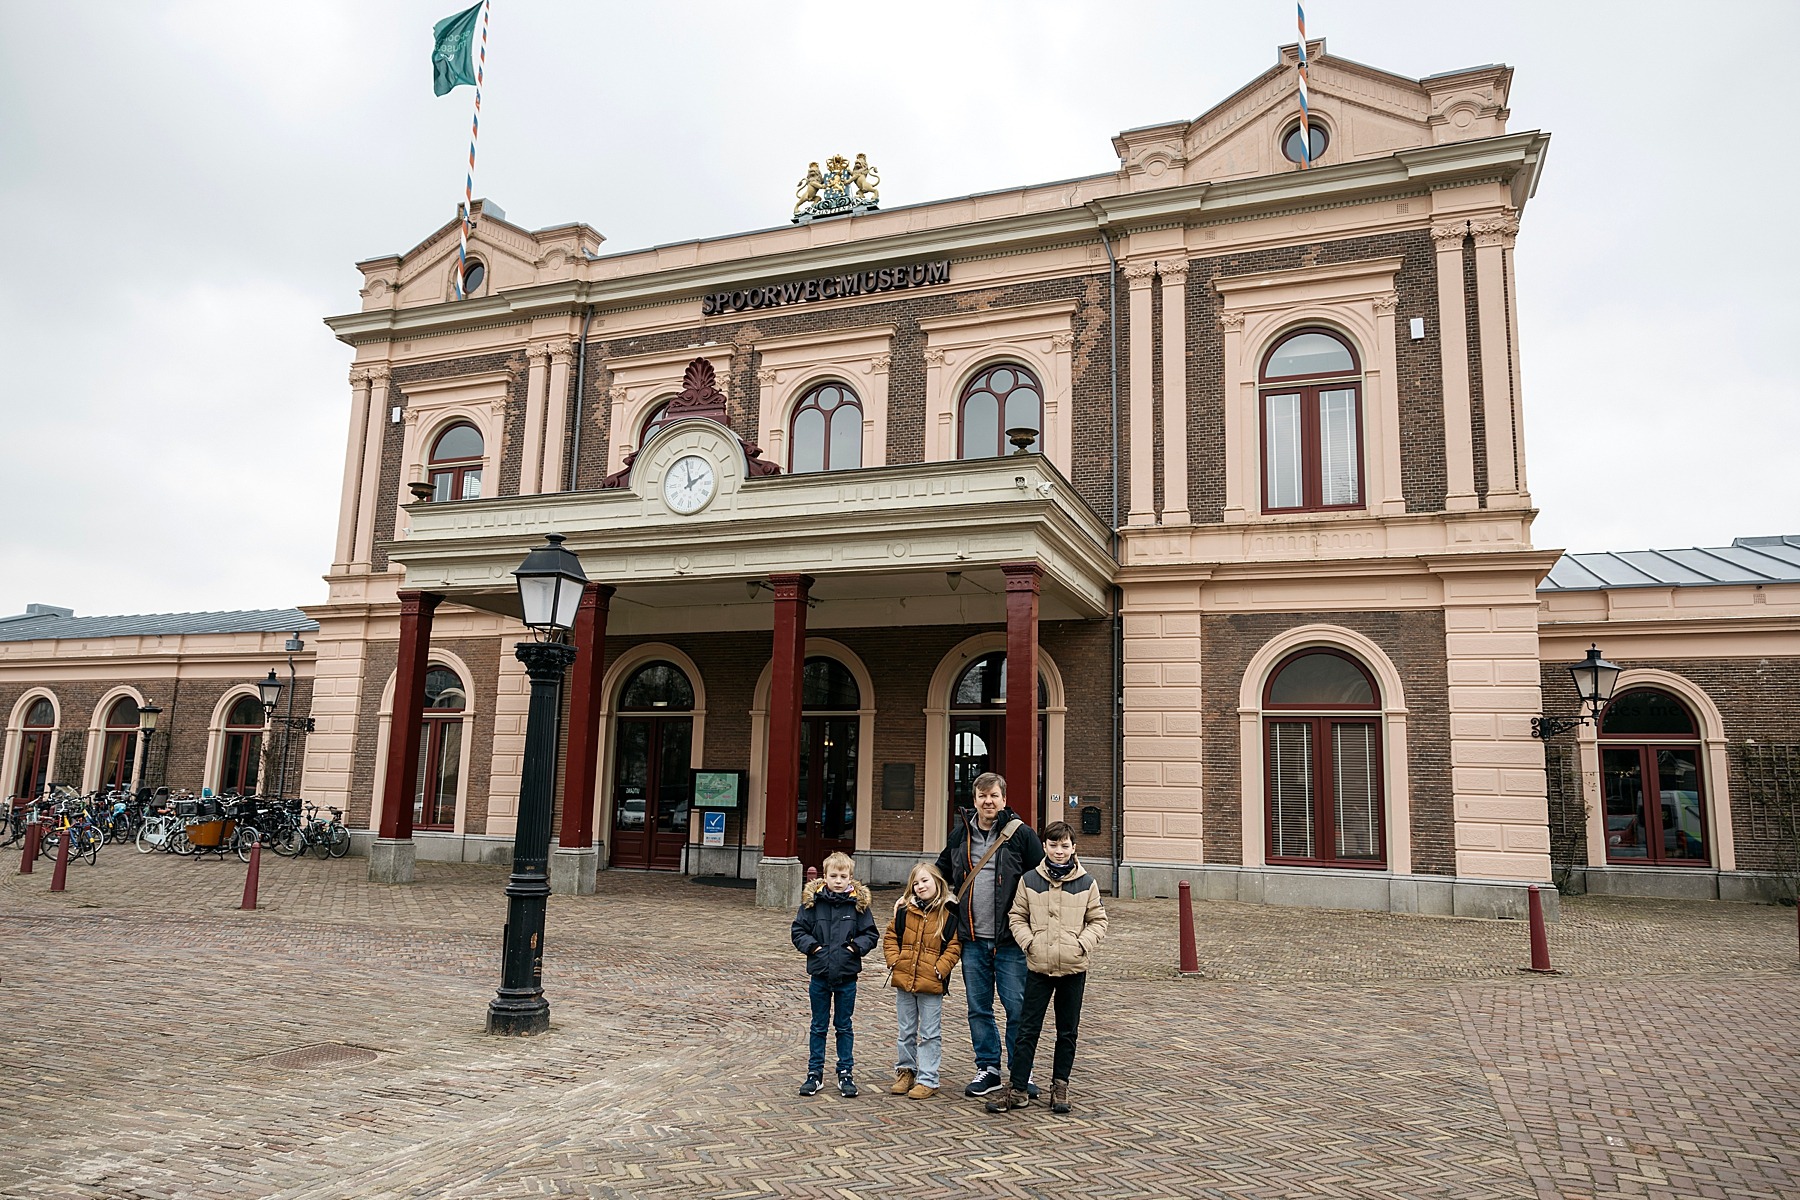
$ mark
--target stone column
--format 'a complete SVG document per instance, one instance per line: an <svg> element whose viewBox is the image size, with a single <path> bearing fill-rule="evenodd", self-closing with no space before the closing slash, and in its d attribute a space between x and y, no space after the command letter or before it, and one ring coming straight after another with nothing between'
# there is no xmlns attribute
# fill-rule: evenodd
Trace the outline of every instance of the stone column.
<svg viewBox="0 0 1800 1200"><path fill-rule="evenodd" d="M1183 261L1159 263L1163 302L1163 358L1162 362L1163 464L1164 477L1162 522L1165 526L1190 524L1188 476L1189 452L1187 426L1188 386L1185 301L1188 263Z"/></svg>
<svg viewBox="0 0 1800 1200"><path fill-rule="evenodd" d="M413 880L416 852L412 837L412 813L418 786L418 760L422 729L422 712L433 613L442 596L413 589L398 592L401 609L400 633L380 829L370 854L369 879L381 883L409 883Z"/></svg>
<svg viewBox="0 0 1800 1200"><path fill-rule="evenodd" d="M1520 224L1511 213L1474 224L1477 294L1488 473L1488 507L1513 506L1520 489L1517 440L1521 435L1515 419L1516 392L1511 352L1511 336L1505 259L1514 242Z"/></svg>
<svg viewBox="0 0 1800 1200"><path fill-rule="evenodd" d="M774 632L768 724L768 762L761 860L758 866L757 902L761 907L790 908L797 906L805 874L797 855L796 821L800 757L800 731L808 592L813 580L802 574L782 574L769 577L774 590Z"/></svg>
<svg viewBox="0 0 1800 1200"><path fill-rule="evenodd" d="M518 495L537 494L543 465L543 437L548 368L551 348L548 344L536 344L528 347L528 371L526 408L519 475ZM490 494L498 494L498 479L496 486Z"/></svg>
<svg viewBox="0 0 1800 1200"><path fill-rule="evenodd" d="M604 669L604 644L610 600L615 588L591 581L584 587L573 630L577 655L570 679L569 726L563 796L563 818L557 846L550 860L550 888L557 894L591 894L595 891L599 852L592 839L602 706L600 694Z"/></svg>
<svg viewBox="0 0 1800 1200"><path fill-rule="evenodd" d="M377 507L383 445L387 420L389 370L385 365L368 368L369 394L352 562L367 572L372 568L375 511Z"/></svg>
<svg viewBox="0 0 1800 1200"><path fill-rule="evenodd" d="M1035 562L1001 564L1005 581L1007 622L1005 763L1009 805L1035 828L1041 823L1038 811L1038 616L1041 569Z"/></svg>
<svg viewBox="0 0 1800 1200"><path fill-rule="evenodd" d="M1127 525L1150 526L1155 522L1152 292L1155 268L1154 262L1125 266L1129 289L1128 423L1129 436Z"/></svg>
<svg viewBox="0 0 1800 1200"><path fill-rule="evenodd" d="M364 441L369 427L370 373L366 368L355 368L350 373L349 378L353 391L340 503L340 517L332 573L341 574L347 570L355 547L356 519Z"/></svg>
<svg viewBox="0 0 1800 1200"><path fill-rule="evenodd" d="M550 364L549 378L545 403L545 431L540 492L549 493L567 490L567 478L564 466L564 459L570 403L570 376L574 350L573 341L563 340L549 346Z"/></svg>
<svg viewBox="0 0 1800 1200"><path fill-rule="evenodd" d="M1463 243L1468 231L1466 223L1434 227L1431 231L1436 250L1437 310L1444 417L1447 491L1446 508L1452 511L1468 511L1478 508L1474 472L1471 391L1467 345L1466 312L1463 285Z"/></svg>

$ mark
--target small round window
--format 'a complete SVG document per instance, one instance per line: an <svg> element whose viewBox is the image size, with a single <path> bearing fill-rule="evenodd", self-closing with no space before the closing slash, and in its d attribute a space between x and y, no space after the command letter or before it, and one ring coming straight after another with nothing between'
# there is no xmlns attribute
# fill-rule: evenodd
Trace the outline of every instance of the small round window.
<svg viewBox="0 0 1800 1200"><path fill-rule="evenodd" d="M471 297L478 294L485 279L485 265L478 259L470 258L464 267L463 291L464 297Z"/></svg>
<svg viewBox="0 0 1800 1200"><path fill-rule="evenodd" d="M1282 153L1290 162L1301 163L1308 160L1303 148L1300 125L1296 124L1285 133L1282 143ZM1329 134L1322 124L1315 122L1308 122L1308 140L1310 144L1310 160L1316 162L1322 157L1329 143Z"/></svg>

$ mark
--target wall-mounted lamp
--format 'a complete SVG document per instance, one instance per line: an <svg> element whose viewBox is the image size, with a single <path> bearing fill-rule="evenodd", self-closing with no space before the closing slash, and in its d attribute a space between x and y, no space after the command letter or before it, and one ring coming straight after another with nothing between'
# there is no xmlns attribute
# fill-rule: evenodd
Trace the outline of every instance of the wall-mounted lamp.
<svg viewBox="0 0 1800 1200"><path fill-rule="evenodd" d="M1612 697L1621 671L1620 667L1605 660L1595 645L1591 645L1585 660L1569 667L1579 700L1589 711L1571 718L1533 717L1531 723L1532 736L1545 741L1588 723L1598 726L1600 712Z"/></svg>

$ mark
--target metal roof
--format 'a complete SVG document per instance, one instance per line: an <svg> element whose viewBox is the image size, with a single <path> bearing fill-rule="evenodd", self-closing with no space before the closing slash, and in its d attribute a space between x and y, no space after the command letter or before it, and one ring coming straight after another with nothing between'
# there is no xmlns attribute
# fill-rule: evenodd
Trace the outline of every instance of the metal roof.
<svg viewBox="0 0 1800 1200"><path fill-rule="evenodd" d="M1564 554L1538 589L1544 591L1762 583L1800 583L1800 535L1737 538L1725 547Z"/></svg>
<svg viewBox="0 0 1800 1200"><path fill-rule="evenodd" d="M297 608L218 612L76 617L70 610L34 604L25 613L0 618L0 642L109 638L114 637L316 631L320 626Z"/></svg>

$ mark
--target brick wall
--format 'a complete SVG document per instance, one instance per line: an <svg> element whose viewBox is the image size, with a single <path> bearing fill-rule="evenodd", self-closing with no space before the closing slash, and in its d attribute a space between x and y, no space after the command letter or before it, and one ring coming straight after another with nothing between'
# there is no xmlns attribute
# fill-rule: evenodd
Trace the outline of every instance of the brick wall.
<svg viewBox="0 0 1800 1200"><path fill-rule="evenodd" d="M475 677L464 681L471 695L478 698L475 716L465 719L463 737L469 741L469 775L466 785L465 831L476 835L486 832L495 717L494 702L498 687L498 664L502 640L494 638L433 638L432 646L460 657ZM363 691L360 695L346 824L353 828L368 828L375 780L386 764L377 761L382 697L397 664L398 641L370 641L367 646Z"/></svg>
<svg viewBox="0 0 1800 1200"><path fill-rule="evenodd" d="M1240 864L1242 847L1241 770L1238 724L1239 691L1248 662L1267 641L1287 628L1316 623L1336 625L1364 634L1382 648L1400 673L1408 707L1407 730L1413 869L1417 874L1455 874L1454 812L1451 797L1450 754L1444 620L1440 609L1411 611L1205 615L1201 620L1202 646L1204 839L1207 862ZM1260 743L1243 751L1261 753Z"/></svg>

